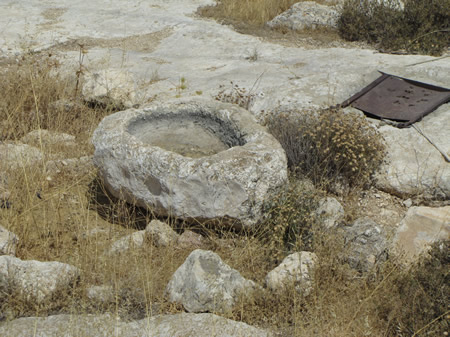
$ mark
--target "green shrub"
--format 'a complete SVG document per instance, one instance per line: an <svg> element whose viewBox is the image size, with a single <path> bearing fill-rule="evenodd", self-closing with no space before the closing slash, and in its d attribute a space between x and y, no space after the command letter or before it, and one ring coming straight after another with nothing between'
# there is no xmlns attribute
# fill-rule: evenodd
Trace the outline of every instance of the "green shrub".
<svg viewBox="0 0 450 337"><path fill-rule="evenodd" d="M402 49L408 52L415 52L436 55L441 53L450 45L450 0L403 0L404 6L401 5L399 0L374 1L370 0L346 0L341 8L338 23L338 29L341 36L345 39L353 41L361 40L376 44L382 49L390 51Z"/></svg>
<svg viewBox="0 0 450 337"><path fill-rule="evenodd" d="M271 115L266 122L270 132L278 139L287 154L289 167L291 171L312 179L316 185L326 185L344 180L351 186L365 186L369 184L372 176L384 159L385 153L385 147L381 137L375 128L370 125L363 116L351 113L345 113L341 110L326 109L301 113L280 113Z"/></svg>

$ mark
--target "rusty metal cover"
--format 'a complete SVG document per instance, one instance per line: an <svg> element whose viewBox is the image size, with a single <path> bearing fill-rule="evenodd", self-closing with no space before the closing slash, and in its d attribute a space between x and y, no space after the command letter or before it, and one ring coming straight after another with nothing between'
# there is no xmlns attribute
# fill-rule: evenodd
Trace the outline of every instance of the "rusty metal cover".
<svg viewBox="0 0 450 337"><path fill-rule="evenodd" d="M450 89L448 89L380 72L383 75L377 79L359 92L341 104L341 107L351 106L363 111L369 115L375 116L380 118L393 120L399 122L398 127L405 127L414 123L443 104L450 101Z"/></svg>

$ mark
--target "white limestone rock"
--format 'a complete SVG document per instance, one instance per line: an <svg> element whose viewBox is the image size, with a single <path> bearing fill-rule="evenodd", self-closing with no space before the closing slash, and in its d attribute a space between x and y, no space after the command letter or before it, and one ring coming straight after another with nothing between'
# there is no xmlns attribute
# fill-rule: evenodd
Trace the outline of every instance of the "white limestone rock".
<svg viewBox="0 0 450 337"><path fill-rule="evenodd" d="M450 237L450 206L438 207L437 208L420 206L421 207L413 207L409 208L405 216L400 223L396 231L394 238L394 245L397 250L404 253L407 260L412 260L428 250L431 244L439 240L448 240Z"/></svg>
<svg viewBox="0 0 450 337"><path fill-rule="evenodd" d="M31 336L38 337L108 337L112 336L131 337L244 337L269 337L273 336L270 332L239 322L231 320L209 313L196 314L190 313L182 313L171 315L159 315L128 323L110 315L58 315L46 317L30 317L13 320L0 325L0 335L4 337L27 337Z"/></svg>
<svg viewBox="0 0 450 337"><path fill-rule="evenodd" d="M386 125L379 128L387 146L387 159L377 176L377 188L405 197L418 196L434 200L450 200L450 165L436 148L425 138L416 131L413 127L401 129ZM425 117L422 121L415 123L445 154L450 155L450 134L448 125L450 125L450 104L445 104Z"/></svg>
<svg viewBox="0 0 450 337"><path fill-rule="evenodd" d="M339 17L337 10L333 7L319 4L313 1L305 1L301 2L298 2L294 4L286 11L277 16L266 24L272 28L287 28L293 30L302 30L308 28L315 28L324 27L337 28L337 21Z"/></svg>
<svg viewBox="0 0 450 337"><path fill-rule="evenodd" d="M16 252L17 245L19 241L19 240L18 236L11 232L7 230L7 229L0 225L0 255L10 255L15 256Z"/></svg>
<svg viewBox="0 0 450 337"><path fill-rule="evenodd" d="M104 304L113 303L115 300L115 296L113 287L104 285L102 286L92 286L88 288L87 287L86 294L87 298L94 302Z"/></svg>
<svg viewBox="0 0 450 337"><path fill-rule="evenodd" d="M145 230L146 233L156 247L173 245L175 243L179 236L169 225L165 223L158 220L152 220L147 226Z"/></svg>
<svg viewBox="0 0 450 337"><path fill-rule="evenodd" d="M75 136L64 133L42 129L34 130L30 132L21 138L21 142L29 145L39 147L41 144L45 146L53 146L55 145L67 147L72 147L76 146Z"/></svg>
<svg viewBox="0 0 450 337"><path fill-rule="evenodd" d="M306 296L311 292L312 288L314 269L318 261L317 255L311 252L302 251L302 252L293 253L285 258L280 265L268 273L265 280L267 287L273 291L278 291L290 286L295 286L295 289L300 293Z"/></svg>
<svg viewBox="0 0 450 337"><path fill-rule="evenodd" d="M109 191L117 197L164 215L173 215L184 219L211 220L224 224L252 226L261 218L263 201L271 190L285 183L287 179L287 162L285 153L278 141L261 126L255 120L247 111L235 105L200 99L153 105L143 109L131 109L113 114L103 119L93 135L93 143L95 147L94 162ZM151 140L147 140L156 132L152 127L158 128L159 123L168 123L160 127L166 136ZM196 130L185 135L184 124ZM190 154L181 155L179 148L183 151L195 151L195 156ZM209 140L213 141L218 149L212 153L208 153L213 147ZM165 145L175 147L175 150L164 150ZM203 122L207 126L197 126Z"/></svg>
<svg viewBox="0 0 450 337"><path fill-rule="evenodd" d="M80 271L75 267L64 263L56 262L43 262L32 260L23 261L15 257L5 255L0 257L0 280L1 288L7 289L7 292L14 291L23 296L26 301L39 304L51 301L53 296L57 296L58 293L69 291L72 286L79 279Z"/></svg>
<svg viewBox="0 0 450 337"><path fill-rule="evenodd" d="M73 177L81 177L89 174L95 170L92 160L92 156L84 156L79 158L72 158L55 160L47 161L45 166L47 175L51 177L56 176L60 174L65 174L69 175Z"/></svg>
<svg viewBox="0 0 450 337"><path fill-rule="evenodd" d="M34 165L42 162L43 158L43 155L40 150L35 147L24 144L10 144L0 143L0 169L5 170L11 169L13 170Z"/></svg>
<svg viewBox="0 0 450 337"><path fill-rule="evenodd" d="M327 197L320 200L319 202L319 206L315 212L321 218L323 223L326 228L332 228L337 226L344 218L345 214L344 209L340 203L335 198L331 197Z"/></svg>
<svg viewBox="0 0 450 337"><path fill-rule="evenodd" d="M114 242L111 246L108 252L109 255L124 253L133 248L135 249L142 248L144 245L146 240L147 234L146 230L141 230L125 236Z"/></svg>
<svg viewBox="0 0 450 337"><path fill-rule="evenodd" d="M197 249L193 251L173 275L166 288L166 292L170 301L182 304L188 312L213 312L224 313L230 311L238 297L243 294L251 292L255 287L255 283L242 277L239 272L226 265L215 252Z"/></svg>
<svg viewBox="0 0 450 337"><path fill-rule="evenodd" d="M129 108L138 103L138 96L136 92L137 86L132 74L125 70L115 69L107 69L103 70L84 74L84 83L82 89L82 93L86 101L93 102L99 104L110 105Z"/></svg>
<svg viewBox="0 0 450 337"><path fill-rule="evenodd" d="M199 248L204 244L205 240L205 239L202 235L189 230L185 230L178 238L176 243L178 248Z"/></svg>
<svg viewBox="0 0 450 337"><path fill-rule="evenodd" d="M361 272L366 272L376 266L376 264L383 262L387 259L389 246L387 233L384 228L368 217L358 218L352 225L343 227L345 243L349 248L348 255L346 259L349 265L353 268Z"/></svg>

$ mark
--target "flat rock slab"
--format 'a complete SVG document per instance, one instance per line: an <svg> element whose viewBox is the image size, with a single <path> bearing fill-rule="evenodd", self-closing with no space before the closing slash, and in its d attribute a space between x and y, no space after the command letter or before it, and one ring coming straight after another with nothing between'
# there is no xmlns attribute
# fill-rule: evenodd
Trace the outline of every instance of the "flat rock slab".
<svg viewBox="0 0 450 337"><path fill-rule="evenodd" d="M423 136L412 127L401 129L392 126L384 125L379 130L387 145L387 160L378 176L377 187L391 193L406 197L419 195L427 199L442 200L450 200L450 163L446 161L440 152ZM415 125L445 153L450 156L450 116L449 103L437 109Z"/></svg>
<svg viewBox="0 0 450 337"><path fill-rule="evenodd" d="M17 319L0 325L0 335L4 337L63 337L108 337L112 336L131 337L254 337L270 337L271 333L248 325L211 314L183 314L155 316L128 323L120 321L109 315L61 315L45 317L33 317Z"/></svg>
<svg viewBox="0 0 450 337"><path fill-rule="evenodd" d="M270 191L285 183L287 179L287 161L284 151L278 141L256 122L253 116L245 110L235 105L197 99L195 100L153 105L143 109L132 109L116 113L105 118L94 133L93 142L95 147L94 162L109 191L117 197L151 210L162 215L171 215L186 219L209 220L225 224L251 226L258 222L262 214L262 204ZM211 138L216 139L212 144L206 140Z"/></svg>
<svg viewBox="0 0 450 337"><path fill-rule="evenodd" d="M411 207L408 211L403 219L400 223L395 235L394 240L395 247L401 252L405 254L407 259L413 259L428 249L432 243L441 240L448 240L450 236L450 206L436 208L428 207Z"/></svg>

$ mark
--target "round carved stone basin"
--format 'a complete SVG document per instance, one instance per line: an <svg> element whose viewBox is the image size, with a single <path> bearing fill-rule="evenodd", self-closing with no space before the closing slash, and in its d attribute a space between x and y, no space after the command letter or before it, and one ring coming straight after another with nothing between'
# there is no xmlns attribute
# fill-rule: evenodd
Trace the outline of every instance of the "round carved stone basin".
<svg viewBox="0 0 450 337"><path fill-rule="evenodd" d="M234 131L230 126L226 127L225 123L220 120L215 120L206 116L197 114L186 114L183 115L151 117L134 121L129 127L129 132L144 143L151 145L192 158L198 158L212 155L228 149L234 146L242 145L242 140L238 139Z"/></svg>
<svg viewBox="0 0 450 337"><path fill-rule="evenodd" d="M192 100L153 105L140 109L131 109L115 113L104 118L94 133L92 141L95 147L94 162L105 185L112 194L131 203L148 208L159 215L169 215L189 220L217 222L237 226L251 226L257 223L262 215L262 204L272 190L285 183L287 179L287 163L286 156L278 141L261 126L248 111L231 104L196 99Z"/></svg>

